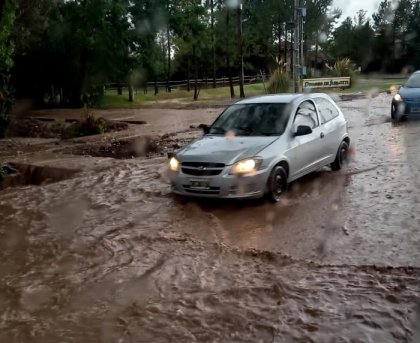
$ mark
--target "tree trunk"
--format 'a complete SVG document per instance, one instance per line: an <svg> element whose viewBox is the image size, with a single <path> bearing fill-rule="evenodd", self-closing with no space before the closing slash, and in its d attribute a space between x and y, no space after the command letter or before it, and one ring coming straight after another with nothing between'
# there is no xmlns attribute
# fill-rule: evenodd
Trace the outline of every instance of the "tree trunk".
<svg viewBox="0 0 420 343"><path fill-rule="evenodd" d="M233 84L231 69L230 56L229 49L227 49L226 57L226 61L228 73L229 83L231 99L235 97L235 92ZM226 17L226 28L229 28L230 24L230 12L229 8L227 8Z"/></svg>
<svg viewBox="0 0 420 343"><path fill-rule="evenodd" d="M86 49L82 49L80 56L80 60L79 75L77 82L72 89L72 93L70 99L70 106L73 107L81 107L84 105L82 99L82 94L84 82L86 77L87 63L87 53Z"/></svg>
<svg viewBox="0 0 420 343"><path fill-rule="evenodd" d="M170 30L169 21L166 28L167 32L166 31L167 36L167 91L171 93L171 89L169 81L170 81L171 71L171 53L170 34ZM169 0L167 0L167 8L168 18L169 16Z"/></svg>
<svg viewBox="0 0 420 343"><path fill-rule="evenodd" d="M154 81L154 90L155 88L154 95L156 96L159 92L158 84L157 83L157 78L155 74Z"/></svg>
<svg viewBox="0 0 420 343"><path fill-rule="evenodd" d="M194 101L198 100L199 91L198 86L198 70L196 54L196 47L197 46L193 45L193 56L194 72L195 76L194 74L195 81L194 82L194 95L193 97Z"/></svg>
<svg viewBox="0 0 420 343"><path fill-rule="evenodd" d="M244 86L244 77L243 56L243 42L242 21L242 3L241 1L237 10L237 18L238 40L238 46L240 62L239 83L240 93L240 97L243 98L245 97Z"/></svg>
<svg viewBox="0 0 420 343"><path fill-rule="evenodd" d="M231 70L230 59L230 55L228 54L227 53L226 58L228 73L229 83L231 99L235 97L235 93L232 76Z"/></svg>
<svg viewBox="0 0 420 343"><path fill-rule="evenodd" d="M395 65L396 47L396 31L395 22L392 27L393 28L392 33L392 67L392 73L395 73Z"/></svg>
<svg viewBox="0 0 420 343"><path fill-rule="evenodd" d="M294 61L294 29L291 29L290 32L291 37L290 42L290 70L293 75Z"/></svg>
<svg viewBox="0 0 420 343"><path fill-rule="evenodd" d="M118 95L122 95L122 87L120 83L118 83L117 86L117 93Z"/></svg>
<svg viewBox="0 0 420 343"><path fill-rule="evenodd" d="M214 0L211 0L211 32L212 50L213 70L213 88L216 88L216 60L215 41L214 22Z"/></svg>
<svg viewBox="0 0 420 343"><path fill-rule="evenodd" d="M188 54L187 65L187 90L189 93L190 89L190 57Z"/></svg>
<svg viewBox="0 0 420 343"><path fill-rule="evenodd" d="M280 64L280 62L282 59L282 40L281 42L282 34L281 25L279 22L278 27L278 64ZM278 65L277 67L279 67Z"/></svg>
<svg viewBox="0 0 420 343"><path fill-rule="evenodd" d="M131 83L129 83L128 88L129 102L133 102L133 87Z"/></svg>
<svg viewBox="0 0 420 343"><path fill-rule="evenodd" d="M133 86L132 77L133 76L129 75L128 80L128 98L129 102L133 102Z"/></svg>
<svg viewBox="0 0 420 343"><path fill-rule="evenodd" d="M0 21L1 23L1 19L3 18L3 12L5 5L5 4L7 0L5 1L1 1L0 4Z"/></svg>
<svg viewBox="0 0 420 343"><path fill-rule="evenodd" d="M284 60L286 64L285 69L287 72L288 60L288 56L287 52L288 48L288 39L287 34L288 36L287 29L287 25L285 22L284 37Z"/></svg>

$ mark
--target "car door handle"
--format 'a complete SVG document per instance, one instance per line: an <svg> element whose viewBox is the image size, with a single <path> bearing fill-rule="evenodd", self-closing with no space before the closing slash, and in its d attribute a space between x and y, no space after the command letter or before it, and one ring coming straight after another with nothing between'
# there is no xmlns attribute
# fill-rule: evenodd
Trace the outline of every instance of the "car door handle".
<svg viewBox="0 0 420 343"><path fill-rule="evenodd" d="M320 135L321 140L323 137L324 139L324 135L325 136L323 132L321 132Z"/></svg>

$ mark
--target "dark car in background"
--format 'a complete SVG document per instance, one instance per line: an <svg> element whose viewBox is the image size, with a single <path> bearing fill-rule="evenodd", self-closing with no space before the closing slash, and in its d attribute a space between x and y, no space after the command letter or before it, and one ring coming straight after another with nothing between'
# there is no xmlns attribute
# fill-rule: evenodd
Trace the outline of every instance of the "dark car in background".
<svg viewBox="0 0 420 343"><path fill-rule="evenodd" d="M403 119L407 118L408 115L415 115L420 117L420 71L416 71L410 76L404 85L400 87L398 91L395 95L392 100L391 111L391 117L393 121L399 121Z"/></svg>

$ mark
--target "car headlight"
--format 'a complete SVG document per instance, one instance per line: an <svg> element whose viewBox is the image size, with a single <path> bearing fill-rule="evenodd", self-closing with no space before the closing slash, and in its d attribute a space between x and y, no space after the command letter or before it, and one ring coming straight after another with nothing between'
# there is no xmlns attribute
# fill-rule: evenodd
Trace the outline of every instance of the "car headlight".
<svg viewBox="0 0 420 343"><path fill-rule="evenodd" d="M231 170L231 174L248 174L256 172L260 167L263 161L259 158L248 158L250 159L246 159L239 161L232 165Z"/></svg>
<svg viewBox="0 0 420 343"><path fill-rule="evenodd" d="M180 164L178 160L174 157L172 157L169 162L169 167L171 171L178 172L179 170Z"/></svg>
<svg viewBox="0 0 420 343"><path fill-rule="evenodd" d="M400 94L397 93L394 97L394 100L398 102L404 101L403 100L403 99Z"/></svg>

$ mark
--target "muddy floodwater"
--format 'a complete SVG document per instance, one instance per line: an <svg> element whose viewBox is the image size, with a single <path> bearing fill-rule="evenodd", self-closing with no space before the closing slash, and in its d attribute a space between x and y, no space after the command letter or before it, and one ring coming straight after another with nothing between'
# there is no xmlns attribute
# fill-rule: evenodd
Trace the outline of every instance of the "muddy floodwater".
<svg viewBox="0 0 420 343"><path fill-rule="evenodd" d="M35 184L27 183L0 190L0 342L351 342L420 342L420 121L412 119L394 126L390 121L390 95L380 94L372 98L338 102L348 120L351 143L351 161L343 171L335 172L325 168L290 185L289 191L279 203L274 205L257 201L211 201L180 199L172 196L166 176L166 159L162 157L122 159L84 157L86 164L95 163L102 167ZM190 126L180 110L172 117L162 116L161 129L155 113L152 125L156 132L182 131ZM194 123L211 122L222 109L189 110Z"/></svg>

